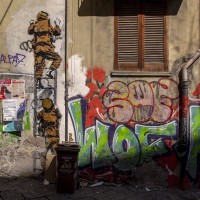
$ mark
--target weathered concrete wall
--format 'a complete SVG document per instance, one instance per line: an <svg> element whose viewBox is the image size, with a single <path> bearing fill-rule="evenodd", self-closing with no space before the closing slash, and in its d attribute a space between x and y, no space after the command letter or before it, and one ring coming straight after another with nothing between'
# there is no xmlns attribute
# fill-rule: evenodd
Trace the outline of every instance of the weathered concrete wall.
<svg viewBox="0 0 200 200"><path fill-rule="evenodd" d="M83 56L83 65L91 68L96 65L98 65L101 67L112 70L113 65L114 39L114 32L113 25L114 27L113 14L113 0L106 1L102 1L83 1L83 5L85 9L79 13L79 6L78 1L69 1L68 4L68 58L74 55ZM108 14L112 16L104 16L101 12ZM95 16L98 15L102 15L102 16Z"/></svg>
<svg viewBox="0 0 200 200"><path fill-rule="evenodd" d="M68 1L68 57L75 55L83 56L83 64L90 68L97 65L104 68L108 72L113 71L114 51L114 29L113 6L113 0L93 1L88 0L86 1L76 1ZM192 53L199 48L199 0L194 0L192 4L189 0L179 0L175 1L169 0L168 3L167 26L168 44L168 54L169 70L171 70L175 61L179 58Z"/></svg>
<svg viewBox="0 0 200 200"><path fill-rule="evenodd" d="M176 59L186 55L186 54L190 54L197 50L199 47L199 41L200 43L199 34L199 2L198 0L194 0L192 4L191 3L191 2L187 0L183 0L180 7L177 12L177 14L171 15L169 15L168 20L168 29L169 57L169 66L171 67L173 66ZM169 9L173 9L173 6L176 6L176 2L170 0Z"/></svg>

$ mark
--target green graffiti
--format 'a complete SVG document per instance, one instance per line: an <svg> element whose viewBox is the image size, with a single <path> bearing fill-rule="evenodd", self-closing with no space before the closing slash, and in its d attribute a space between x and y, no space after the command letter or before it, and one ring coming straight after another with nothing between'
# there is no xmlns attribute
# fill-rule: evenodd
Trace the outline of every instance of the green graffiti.
<svg viewBox="0 0 200 200"><path fill-rule="evenodd" d="M79 166L83 167L91 164L95 168L107 165L109 161L111 163L114 159L108 145L108 131L109 127L105 125L98 121L96 121L96 125L95 127L91 127L83 131L82 113L81 106L81 98L68 102L69 110L69 111L71 115L75 130L76 138L77 142L79 142L81 147L81 150L79 154ZM83 140L84 137L84 142Z"/></svg>
<svg viewBox="0 0 200 200"><path fill-rule="evenodd" d="M96 142L95 127L93 127L95 126L91 127L85 130L85 134L84 145L82 145L81 150L79 153L79 166L82 167L89 165L90 165L91 161L93 164L94 160L94 150L96 147Z"/></svg>
<svg viewBox="0 0 200 200"><path fill-rule="evenodd" d="M79 162L80 162L79 166L81 167L86 166L91 164L93 168L95 168L108 165L114 160L114 158L111 153L110 149L108 145L108 129L109 127L105 125L98 121L97 121L95 126L89 128L85 130L85 135L84 146L83 144L79 155Z"/></svg>
<svg viewBox="0 0 200 200"><path fill-rule="evenodd" d="M4 132L3 131L3 126L4 125L0 124L0 133Z"/></svg>
<svg viewBox="0 0 200 200"><path fill-rule="evenodd" d="M96 129L97 145L95 150L94 167L94 168L104 166L109 166L113 162L114 158L112 154L108 145L108 134L109 126L107 126L97 120L96 123Z"/></svg>
<svg viewBox="0 0 200 200"><path fill-rule="evenodd" d="M76 137L76 141L78 141L82 147L83 141L83 130L82 113L81 104L81 100L79 97L78 99L71 101L70 100L68 104L70 115L71 113L72 120L74 124L75 131Z"/></svg>
<svg viewBox="0 0 200 200"><path fill-rule="evenodd" d="M200 154L200 117L200 107L198 106L191 106L190 109L190 146L188 157L188 160L186 169L190 175L193 180L196 180L197 170L197 158L198 154Z"/></svg>
<svg viewBox="0 0 200 200"><path fill-rule="evenodd" d="M28 131L31 130L31 124L29 114L30 113L26 111L25 114L25 120L24 118L23 123L24 131Z"/></svg>
<svg viewBox="0 0 200 200"><path fill-rule="evenodd" d="M165 138L170 139L175 139L173 138L176 134L176 127L177 125L175 121L164 125L157 126L135 125L135 133L130 129L124 125L120 125L114 129L108 138L110 127L97 120L95 125L84 130L83 126L83 122L84 118L81 108L82 101L80 97L78 99L70 101L68 103L70 115L74 125L74 129L76 137L76 141L80 143L81 149L79 155L79 167L91 166L94 168L105 166L111 166L113 163L118 169L125 170L131 170L146 160L150 160L153 156L162 154L168 152L163 142ZM113 146L109 146L110 143Z"/></svg>
<svg viewBox="0 0 200 200"><path fill-rule="evenodd" d="M153 126L141 125L137 124L135 127L135 132L138 137L139 141L141 145L141 155L140 164L141 164L145 161L149 161L151 160L153 156L160 155L167 153L167 149L166 149L162 140L162 138L169 138L174 139L173 138L176 134L176 127L177 125L175 121L174 121L167 124L158 126ZM152 136L154 137L149 137Z"/></svg>
<svg viewBox="0 0 200 200"><path fill-rule="evenodd" d="M114 134L113 141L113 151L115 155L118 159L118 161L116 164L117 168L123 170L129 170L133 168L138 164L140 156L140 146L137 137L131 130L126 127L122 125L118 126Z"/></svg>

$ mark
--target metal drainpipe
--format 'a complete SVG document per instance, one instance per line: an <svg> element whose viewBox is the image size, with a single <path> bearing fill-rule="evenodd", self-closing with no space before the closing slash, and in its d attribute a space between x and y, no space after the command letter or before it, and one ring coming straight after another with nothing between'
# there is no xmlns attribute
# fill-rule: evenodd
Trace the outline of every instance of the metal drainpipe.
<svg viewBox="0 0 200 200"><path fill-rule="evenodd" d="M192 65L200 56L200 48L193 56L183 67L181 76L180 91L180 107L181 105L180 114L180 132L179 130L180 143L183 148L182 151L183 151L187 150L183 147L186 147L189 141L188 139L189 137L189 126L188 119L189 121L188 112L188 102L189 104L188 97L189 99L188 92L189 85L188 74L188 70Z"/></svg>
<svg viewBox="0 0 200 200"><path fill-rule="evenodd" d="M190 144L190 138L189 119L188 105L189 101L189 85L188 74L188 70L192 65L200 56L200 48L186 64L184 64L181 75L180 90L180 115L179 134L179 144L177 148L179 155L180 153L181 159L181 172L180 177L182 181L184 180L185 176L186 168L187 166L188 152ZM184 189L184 183L182 186L183 186Z"/></svg>
<svg viewBox="0 0 200 200"><path fill-rule="evenodd" d="M67 18L68 12L67 14L68 9L67 9L68 7L67 2L69 1L65 0L65 142L69 141L68 140L68 85L67 70Z"/></svg>

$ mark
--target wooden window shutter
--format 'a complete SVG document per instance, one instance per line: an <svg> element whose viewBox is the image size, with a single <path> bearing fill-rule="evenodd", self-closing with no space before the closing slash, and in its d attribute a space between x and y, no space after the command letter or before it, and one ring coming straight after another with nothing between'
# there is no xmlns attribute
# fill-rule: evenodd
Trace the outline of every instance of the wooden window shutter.
<svg viewBox="0 0 200 200"><path fill-rule="evenodd" d="M136 0L116 0L115 7L115 59L114 68L120 70L130 70L137 69L138 67L138 37L139 39L138 32L138 5Z"/></svg>
<svg viewBox="0 0 200 200"><path fill-rule="evenodd" d="M166 0L115 0L115 52L114 69L118 70L151 71L167 71L167 56L166 27Z"/></svg>
<svg viewBox="0 0 200 200"><path fill-rule="evenodd" d="M165 71L166 63L166 36L165 31L166 33L165 10L166 6L165 5L165 1L163 0L145 0L143 8L144 16L144 66L143 70L146 71Z"/></svg>

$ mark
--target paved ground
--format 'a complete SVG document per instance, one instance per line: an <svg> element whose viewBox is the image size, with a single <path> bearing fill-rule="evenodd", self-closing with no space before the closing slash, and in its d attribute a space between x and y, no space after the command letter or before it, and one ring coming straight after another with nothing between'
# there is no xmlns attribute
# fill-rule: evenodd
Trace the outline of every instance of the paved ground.
<svg viewBox="0 0 200 200"><path fill-rule="evenodd" d="M165 188L165 186L157 186L151 183L144 183L140 184L132 183L122 185L114 184L104 184L100 186L93 187L89 184L81 183L79 190L76 190L74 194L57 194L55 185L53 184L44 185L43 179L35 178L6 178L0 177L0 200L30 200L28 199L37 200L67 200L65 199L73 200L77 200L81 199L86 200L139 200L200 200L200 189L195 189L184 191L177 188Z"/></svg>

